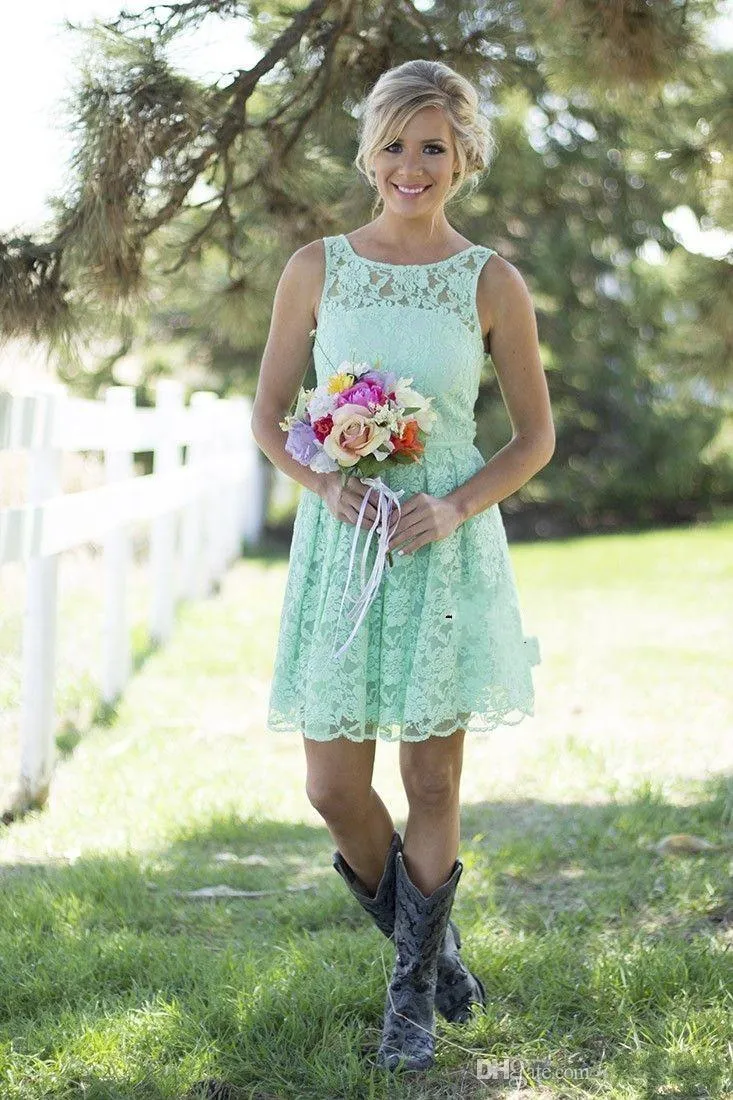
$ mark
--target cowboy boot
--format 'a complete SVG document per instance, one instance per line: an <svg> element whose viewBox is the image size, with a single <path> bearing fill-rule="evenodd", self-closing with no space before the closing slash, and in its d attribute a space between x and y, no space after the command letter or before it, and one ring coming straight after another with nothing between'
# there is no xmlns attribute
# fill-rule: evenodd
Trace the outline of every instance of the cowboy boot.
<svg viewBox="0 0 733 1100"><path fill-rule="evenodd" d="M449 920L444 942L438 957L437 983L436 987L435 1006L447 1021L457 1023L467 1023L471 1017L471 1004L485 1005L486 1001L485 989L481 979L470 970L460 957L461 937L459 929L453 920Z"/></svg>
<svg viewBox="0 0 733 1100"><path fill-rule="evenodd" d="M395 894L395 856L397 851L401 849L401 838L399 833L395 830L386 856L384 870L374 897L370 896L364 883L359 878L340 852L336 850L333 855L333 866L347 884L353 894L362 906L373 918L380 931L388 938L392 937L394 926Z"/></svg>
<svg viewBox="0 0 733 1100"><path fill-rule="evenodd" d="M377 1064L391 1071L400 1068L411 1070L427 1069L433 1064L435 1047L434 1024L434 1003L437 980L438 956L445 937L457 884L463 869L461 861L455 860L449 879L426 897L408 876L402 851L396 853L396 884L394 937L396 948L396 958L388 989L381 1042L377 1054Z"/></svg>
<svg viewBox="0 0 733 1100"><path fill-rule="evenodd" d="M485 990L482 981L469 970L460 957L461 935L456 923L451 918L439 956L435 1007L448 1022L463 1023L470 1020L472 1002L482 1006L486 1004ZM397 850L402 850L401 836L395 829L387 855L383 874L374 897L370 896L364 884L338 850L333 853L333 865L361 905L373 918L380 931L388 938L392 938L394 927L395 890L395 858Z"/></svg>

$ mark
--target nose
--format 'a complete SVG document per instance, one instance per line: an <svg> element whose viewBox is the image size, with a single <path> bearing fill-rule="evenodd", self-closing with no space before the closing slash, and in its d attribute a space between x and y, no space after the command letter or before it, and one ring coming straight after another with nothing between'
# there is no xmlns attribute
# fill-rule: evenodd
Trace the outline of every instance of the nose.
<svg viewBox="0 0 733 1100"><path fill-rule="evenodd" d="M403 152L400 157L400 168L404 178L420 180L423 170L422 157L419 152Z"/></svg>

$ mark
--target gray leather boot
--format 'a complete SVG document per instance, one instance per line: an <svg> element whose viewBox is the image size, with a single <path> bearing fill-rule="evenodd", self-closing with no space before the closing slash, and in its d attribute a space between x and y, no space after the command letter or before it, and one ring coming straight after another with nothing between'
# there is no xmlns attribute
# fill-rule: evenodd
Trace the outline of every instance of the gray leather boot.
<svg viewBox="0 0 733 1100"><path fill-rule="evenodd" d="M447 930L457 884L463 869L462 861L456 860L449 879L426 897L408 876L402 851L396 853L395 938L396 958L387 994L381 1043L377 1053L377 1064L388 1069L424 1070L434 1063L435 1043L434 1030L434 1003L437 981L438 956Z"/></svg>
<svg viewBox="0 0 733 1100"><path fill-rule="evenodd" d="M333 866L347 884L353 894L365 910L370 913L380 931L389 938L393 935L395 903L395 855L401 848L401 836L395 829L385 862L385 867L374 897L370 896L365 885L359 878L338 849L333 853Z"/></svg>
<svg viewBox="0 0 733 1100"><path fill-rule="evenodd" d="M458 1023L467 1022L470 1018L472 1002L483 1006L486 1002L484 986L480 979L467 968L460 956L461 939L460 932L454 921L450 920L438 958L437 981L435 999L435 1007L447 1021ZM400 835L395 829L387 855L383 874L374 897L370 896L364 885L339 851L334 852L333 865L361 905L373 918L380 931L388 938L393 937L395 912L395 855L403 849Z"/></svg>
<svg viewBox="0 0 733 1100"><path fill-rule="evenodd" d="M480 978L467 967L460 956L461 938L460 932L454 921L450 920L446 932L445 939L438 957L438 967L435 1006L447 1021L458 1023L469 1022L471 1015L471 1004L475 1003L484 1006L486 1002L485 988Z"/></svg>

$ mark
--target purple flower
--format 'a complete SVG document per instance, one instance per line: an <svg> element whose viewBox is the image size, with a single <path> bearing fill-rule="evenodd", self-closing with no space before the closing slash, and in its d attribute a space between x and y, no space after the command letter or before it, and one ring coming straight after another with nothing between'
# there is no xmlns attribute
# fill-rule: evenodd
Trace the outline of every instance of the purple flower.
<svg viewBox="0 0 733 1100"><path fill-rule="evenodd" d="M294 421L288 433L285 445L286 452L303 465L308 465L314 455L320 448L319 442L311 425L301 421Z"/></svg>
<svg viewBox="0 0 733 1100"><path fill-rule="evenodd" d="M393 391L398 381L398 375L393 371L375 370L371 370L364 373L359 379L360 383L365 381L379 386L386 393Z"/></svg>

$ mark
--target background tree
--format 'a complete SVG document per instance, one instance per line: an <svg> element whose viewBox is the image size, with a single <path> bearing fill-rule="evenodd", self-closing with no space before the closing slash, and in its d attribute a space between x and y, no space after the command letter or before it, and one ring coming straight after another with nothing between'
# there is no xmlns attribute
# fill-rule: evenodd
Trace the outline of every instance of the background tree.
<svg viewBox="0 0 733 1100"><path fill-rule="evenodd" d="M464 1L419 6L411 0L314 0L313 4L191 0L146 9L82 29L89 47L67 112L77 140L66 193L54 200L55 224L46 241L0 237L0 326L6 336L28 334L47 340L64 379L89 394L111 381L123 355L136 354L143 397L151 377L166 371L225 392L253 392L276 281L291 251L308 241L368 220L373 196L354 169L359 101L384 69L414 56L440 57L476 83L496 121L498 154L480 186L448 207L449 218L468 238L490 244L521 270L533 294L559 440L553 462L502 506L513 527L543 534L561 528L688 518L733 495L730 373L733 307L730 253L721 260L687 254L663 220L666 211L687 204L705 225L730 225L731 54L706 46L705 30L718 9L714 0L505 0L486 9ZM212 17L227 19L261 51L259 63L208 86L176 72L165 54L174 38ZM479 446L487 456L504 444L511 430L488 358L477 411Z"/></svg>

